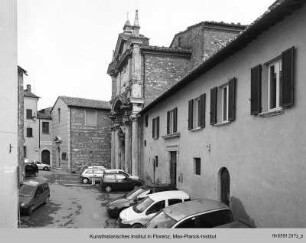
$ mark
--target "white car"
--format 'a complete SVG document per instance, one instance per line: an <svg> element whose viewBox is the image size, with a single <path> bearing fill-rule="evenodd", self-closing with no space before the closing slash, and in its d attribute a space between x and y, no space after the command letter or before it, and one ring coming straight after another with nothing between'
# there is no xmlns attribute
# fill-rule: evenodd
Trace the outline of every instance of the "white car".
<svg viewBox="0 0 306 243"><path fill-rule="evenodd" d="M102 169L88 168L84 170L81 176L81 179L82 183L87 184L91 182L92 182L93 179L98 182L100 182L102 179L103 173L104 175L104 170Z"/></svg>
<svg viewBox="0 0 306 243"><path fill-rule="evenodd" d="M47 164L43 163L42 162L33 160L25 159L25 163L35 163L40 171L41 170L49 171L51 170L51 166Z"/></svg>
<svg viewBox="0 0 306 243"><path fill-rule="evenodd" d="M177 190L173 190L171 191L166 191L150 194L145 198L137 204L126 209L121 212L118 219L120 228L139 228L144 227L146 223L150 221L154 216L164 208L168 206L186 201L190 201L190 197L186 192Z"/></svg>

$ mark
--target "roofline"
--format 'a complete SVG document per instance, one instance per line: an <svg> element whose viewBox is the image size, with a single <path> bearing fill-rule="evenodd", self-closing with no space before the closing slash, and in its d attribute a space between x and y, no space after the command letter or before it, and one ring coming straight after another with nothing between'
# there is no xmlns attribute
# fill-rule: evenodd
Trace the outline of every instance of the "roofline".
<svg viewBox="0 0 306 243"><path fill-rule="evenodd" d="M179 32L176 34L174 36L170 45L171 47L173 43L176 36L183 34L194 28L200 27L199 26L212 28L214 26L218 26L220 30L220 27L227 28L234 28L239 29L241 30L236 30L237 33L238 32L242 31L248 27L248 25L244 25L231 23L220 22L208 21L205 21L198 23L191 26L188 26L186 30ZM232 31L236 31L234 30L234 29Z"/></svg>
<svg viewBox="0 0 306 243"><path fill-rule="evenodd" d="M86 108L94 109L103 110L111 110L111 108L107 108L97 107L85 106L75 105L65 104L69 107L74 107L87 109Z"/></svg>
<svg viewBox="0 0 306 243"><path fill-rule="evenodd" d="M191 71L177 83L141 110L138 114L142 114L149 110L162 101L171 96L196 79L196 78L205 73L232 55L238 52L244 48L250 43L254 40L265 31L291 14L295 11L299 9L305 4L304 0L286 0L281 3L275 7L270 9L270 11L265 13L251 24L248 28L239 35L227 45L221 49L197 67Z"/></svg>
<svg viewBox="0 0 306 243"><path fill-rule="evenodd" d="M18 66L18 70L22 71L26 76L28 76L27 71L20 66L18 64L17 68Z"/></svg>

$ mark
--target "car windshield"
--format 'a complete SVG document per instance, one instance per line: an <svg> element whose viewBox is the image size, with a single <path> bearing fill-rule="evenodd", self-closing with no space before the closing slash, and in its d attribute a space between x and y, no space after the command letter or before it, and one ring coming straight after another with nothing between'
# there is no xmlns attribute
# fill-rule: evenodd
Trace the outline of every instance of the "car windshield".
<svg viewBox="0 0 306 243"><path fill-rule="evenodd" d="M19 195L24 196L30 196L34 193L35 189L35 187L33 186L28 185L24 184L20 187L19 194Z"/></svg>
<svg viewBox="0 0 306 243"><path fill-rule="evenodd" d="M146 191L142 188L137 188L132 191L126 194L126 198L129 199L133 199L135 198L143 192Z"/></svg>
<svg viewBox="0 0 306 243"><path fill-rule="evenodd" d="M176 221L170 217L162 211L161 212L156 215L156 216L152 218L152 220L148 223L147 228L170 228L178 221Z"/></svg>
<svg viewBox="0 0 306 243"><path fill-rule="evenodd" d="M140 213L144 211L146 209L153 203L155 202L149 197L147 197L145 198L133 207L134 211L138 213Z"/></svg>

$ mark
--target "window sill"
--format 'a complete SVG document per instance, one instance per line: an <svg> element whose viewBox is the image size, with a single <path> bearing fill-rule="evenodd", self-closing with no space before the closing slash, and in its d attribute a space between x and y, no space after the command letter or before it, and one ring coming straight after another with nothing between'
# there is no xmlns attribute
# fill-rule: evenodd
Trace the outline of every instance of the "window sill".
<svg viewBox="0 0 306 243"><path fill-rule="evenodd" d="M166 140L180 137L180 133L178 132L175 133L166 135L162 137L162 138Z"/></svg>
<svg viewBox="0 0 306 243"><path fill-rule="evenodd" d="M213 125L217 127L218 127L227 125L231 123L231 121L225 121L221 123L217 123Z"/></svg>
<svg viewBox="0 0 306 243"><path fill-rule="evenodd" d="M271 117L283 114L284 113L284 109L280 107L281 108L278 108L271 110L260 113L259 116L264 118L267 117Z"/></svg>
<svg viewBox="0 0 306 243"><path fill-rule="evenodd" d="M195 132L203 129L203 127L196 127L198 128L191 129L190 132Z"/></svg>

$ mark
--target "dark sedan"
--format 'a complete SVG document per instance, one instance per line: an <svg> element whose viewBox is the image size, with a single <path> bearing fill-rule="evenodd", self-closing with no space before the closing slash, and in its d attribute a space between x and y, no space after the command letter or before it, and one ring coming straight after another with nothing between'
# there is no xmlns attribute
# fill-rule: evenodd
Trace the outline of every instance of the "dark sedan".
<svg viewBox="0 0 306 243"><path fill-rule="evenodd" d="M134 188L138 186L142 186L142 182L138 179L135 179L127 175L121 174L117 174L104 172L102 179L101 187L103 191L110 192L113 190L125 190L125 191L129 190L133 190Z"/></svg>
<svg viewBox="0 0 306 243"><path fill-rule="evenodd" d="M158 192L164 191L171 190L171 186L167 185L155 185L153 186L143 186L135 188L134 190L121 197L111 201L107 204L107 211L110 217L114 218L118 218L119 215L122 210L129 207L134 205L140 200L147 196L148 194Z"/></svg>

